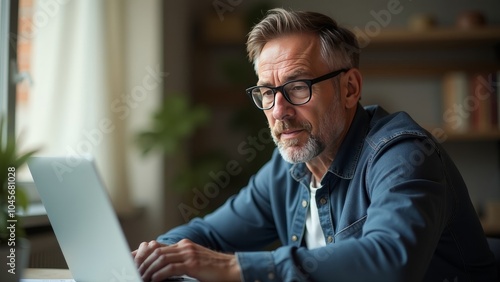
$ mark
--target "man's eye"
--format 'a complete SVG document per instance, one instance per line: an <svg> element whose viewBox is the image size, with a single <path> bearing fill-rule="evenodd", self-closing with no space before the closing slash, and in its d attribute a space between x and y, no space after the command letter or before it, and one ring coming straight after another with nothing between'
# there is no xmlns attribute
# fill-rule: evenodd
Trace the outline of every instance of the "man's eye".
<svg viewBox="0 0 500 282"><path fill-rule="evenodd" d="M298 92L307 91L308 89L308 85L302 82L295 82L287 85L287 91L292 92Z"/></svg>
<svg viewBox="0 0 500 282"><path fill-rule="evenodd" d="M294 91L302 91L307 90L308 87L305 85L294 85L291 90Z"/></svg>
<svg viewBox="0 0 500 282"><path fill-rule="evenodd" d="M268 90L263 92L262 91L262 96L269 96L273 95L273 91L272 90Z"/></svg>

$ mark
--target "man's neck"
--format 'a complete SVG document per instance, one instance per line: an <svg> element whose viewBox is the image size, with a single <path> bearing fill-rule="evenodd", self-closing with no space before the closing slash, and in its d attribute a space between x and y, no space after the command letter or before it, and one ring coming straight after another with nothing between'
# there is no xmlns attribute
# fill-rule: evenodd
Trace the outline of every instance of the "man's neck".
<svg viewBox="0 0 500 282"><path fill-rule="evenodd" d="M307 167L312 174L312 176L317 180L315 181L320 182L323 177L327 172L333 161L336 155L338 148L340 144L335 144L335 145L330 147L330 148L325 150L320 154L306 163Z"/></svg>

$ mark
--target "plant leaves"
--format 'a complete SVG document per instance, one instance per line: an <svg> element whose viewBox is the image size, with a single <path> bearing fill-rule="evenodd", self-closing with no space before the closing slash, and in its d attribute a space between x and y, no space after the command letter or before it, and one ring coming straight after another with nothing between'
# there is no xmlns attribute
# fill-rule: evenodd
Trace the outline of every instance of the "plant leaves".
<svg viewBox="0 0 500 282"><path fill-rule="evenodd" d="M207 122L210 116L208 109L202 105L192 106L188 103L188 97L174 94L166 97L161 108L154 112L152 116L150 128L144 131L140 132L136 135L136 140L143 154L148 154L154 149L158 148L167 156L171 156L177 153L188 138L201 126Z"/></svg>

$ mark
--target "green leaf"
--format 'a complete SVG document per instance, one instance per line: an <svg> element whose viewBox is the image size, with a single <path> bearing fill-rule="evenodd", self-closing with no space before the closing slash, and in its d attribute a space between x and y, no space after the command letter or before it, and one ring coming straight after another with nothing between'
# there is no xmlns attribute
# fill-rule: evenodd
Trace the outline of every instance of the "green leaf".
<svg viewBox="0 0 500 282"><path fill-rule="evenodd" d="M11 136L5 136L4 127L5 129L5 119L0 116L0 222L0 243L3 243L8 236L8 231L4 225L8 217L7 210L7 197L9 193L8 188L8 172L10 167L17 169L27 162L27 161L37 150L28 151L28 152L20 154L17 150L16 141L15 137ZM26 211L29 203L29 199L23 188L18 185L16 187L16 206L18 207L17 211ZM20 227L16 228L17 236L22 236L24 233L24 229Z"/></svg>
<svg viewBox="0 0 500 282"><path fill-rule="evenodd" d="M165 155L170 156L175 154L180 150L182 145L194 134L197 129L208 121L210 117L209 111L203 105L191 106L186 96L178 95L168 95L165 99L161 107L151 115L151 124L147 130L140 132L136 135L136 142L141 149L143 154L149 154L154 148L159 148Z"/></svg>

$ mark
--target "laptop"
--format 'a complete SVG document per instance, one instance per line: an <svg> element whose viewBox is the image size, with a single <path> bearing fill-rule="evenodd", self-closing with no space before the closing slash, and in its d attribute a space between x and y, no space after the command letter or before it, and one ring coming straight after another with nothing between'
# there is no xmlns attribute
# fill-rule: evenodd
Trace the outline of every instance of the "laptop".
<svg viewBox="0 0 500 282"><path fill-rule="evenodd" d="M75 281L123 282L125 281L136 282L142 281L141 277L132 258L131 253L117 217L94 162L92 158L38 157L33 157L28 160L29 168L55 234L69 268ZM197 281L191 278L183 276L181 277L173 277L166 281Z"/></svg>

